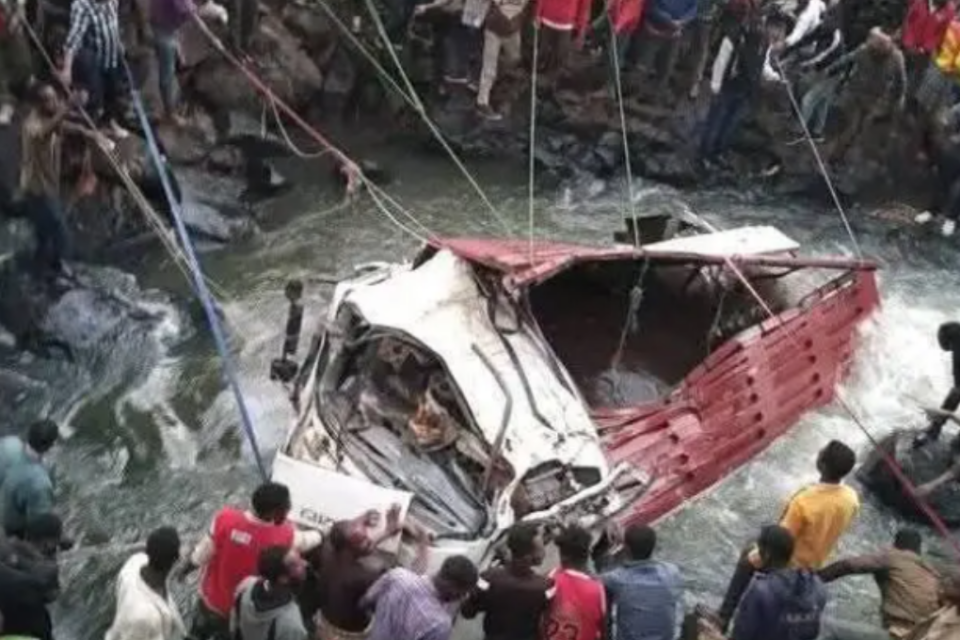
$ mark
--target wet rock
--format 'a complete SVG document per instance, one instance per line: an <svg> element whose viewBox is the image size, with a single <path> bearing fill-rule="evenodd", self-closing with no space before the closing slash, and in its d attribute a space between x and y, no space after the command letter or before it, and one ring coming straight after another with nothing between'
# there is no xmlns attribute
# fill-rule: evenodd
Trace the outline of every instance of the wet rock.
<svg viewBox="0 0 960 640"><path fill-rule="evenodd" d="M939 441L918 449L912 448L912 442L918 431L906 430L892 434L881 442L881 447L896 460L902 470L915 486L931 481L951 467L953 458L947 434ZM874 452L863 464L857 474L859 480L884 504L900 513L903 517L926 523L926 517L895 476L879 453ZM928 498L928 502L949 527L960 526L960 482L951 482L936 491Z"/></svg>
<svg viewBox="0 0 960 640"><path fill-rule="evenodd" d="M604 169L611 171L621 165L623 161L623 150L624 152L622 137L619 132L609 131L602 134L595 147L595 152L599 158L603 165Z"/></svg>
<svg viewBox="0 0 960 640"><path fill-rule="evenodd" d="M159 358L161 343L187 338L191 326L165 294L142 291L133 276L114 269L89 267L74 263L72 275L52 283L37 280L31 273L8 263L0 269L0 328L0 411L4 416L4 429L17 429L44 414L62 418L81 400L88 401L109 394L120 384L135 384L146 376Z"/></svg>
<svg viewBox="0 0 960 640"><path fill-rule="evenodd" d="M200 239L222 243L227 243L248 237L254 233L256 226L251 217L232 217L225 215L216 205L200 200L189 199L183 204L182 211L184 222L193 237L198 235Z"/></svg>
<svg viewBox="0 0 960 640"><path fill-rule="evenodd" d="M279 98L294 107L302 107L321 90L323 82L322 73L307 52L303 50L300 40L288 30L280 19L269 15L263 17L250 45L249 57L254 61L256 73ZM191 84L192 90L209 108L234 112L259 113L263 105L261 96L256 92L245 75L223 58L218 56L205 59L193 73Z"/></svg>

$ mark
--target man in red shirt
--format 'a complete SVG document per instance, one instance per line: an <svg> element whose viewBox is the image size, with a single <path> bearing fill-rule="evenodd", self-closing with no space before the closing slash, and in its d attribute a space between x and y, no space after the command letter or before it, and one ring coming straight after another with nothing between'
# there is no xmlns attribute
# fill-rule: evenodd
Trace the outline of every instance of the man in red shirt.
<svg viewBox="0 0 960 640"><path fill-rule="evenodd" d="M578 526L571 526L564 529L555 541L560 555L560 567L551 574L554 584L551 603L545 618L541 636L542 640L599 640L603 635L606 613L605 591L602 583L587 573L592 541L590 532Z"/></svg>
<svg viewBox="0 0 960 640"><path fill-rule="evenodd" d="M195 548L187 564L178 574L181 579L197 568L203 569L197 610L190 635L195 640L229 640L229 618L237 587L245 579L256 574L258 558L262 550L277 546L289 548L301 554L317 548L324 538L320 531L297 529L287 518L292 507L289 490L285 485L267 481L255 490L252 497L252 512L230 507L222 508L215 517L208 533ZM350 522L350 526L363 526L365 531L379 520L379 512L369 511Z"/></svg>
<svg viewBox="0 0 960 640"><path fill-rule="evenodd" d="M931 58L939 48L948 25L956 17L955 0L910 0L907 14L902 27L902 45L906 58L908 77L908 95L912 96L918 87L921 78L926 70L932 65Z"/></svg>

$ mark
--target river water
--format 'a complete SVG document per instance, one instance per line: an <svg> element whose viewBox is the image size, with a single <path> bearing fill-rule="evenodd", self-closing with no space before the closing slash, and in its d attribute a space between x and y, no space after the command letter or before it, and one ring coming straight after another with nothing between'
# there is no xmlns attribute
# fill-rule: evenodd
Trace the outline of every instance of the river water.
<svg viewBox="0 0 960 640"><path fill-rule="evenodd" d="M162 355L158 365L73 412L66 441L56 459L59 498L80 546L64 558L64 591L55 611L59 638L85 640L101 637L113 614L112 579L134 543L158 525L175 525L186 539L195 540L217 508L226 503L245 504L258 479L250 448L240 433L234 400L221 381L219 363L205 325L189 331L189 322L174 314L156 330ZM300 186L263 210L263 233L242 244L202 255L205 271L227 292L222 304L240 371L240 379L262 449L268 457L283 437L292 415L283 390L268 380L269 361L279 353L286 312L282 285L294 276L307 282L308 328L333 290L319 280L347 272L354 263L408 257L419 243L378 213L368 200L343 209L325 164L291 163L283 168ZM914 399L935 403L948 386L948 364L934 343L935 328L960 306L960 290L955 286L960 260L954 246L936 237L853 211L854 229L866 255L880 260L883 309L865 331L864 346L843 394L874 435L921 419ZM679 563L687 577L688 601L717 604L739 549L761 525L775 520L785 498L803 483L815 480L814 460L817 450L831 438L841 438L865 453L866 437L836 405L806 416L790 434L721 485L660 523L661 556ZM750 223L775 224L814 254L852 254L852 244L833 208L765 199L756 193L680 193L639 180L634 186L639 207L675 211L687 206L721 227ZM382 146L365 151L396 174L387 189L430 230L443 234L503 234L501 227L448 160ZM538 236L606 243L621 226L622 187L595 184L544 190L537 199L535 229ZM525 166L492 163L470 165L488 196L518 234L527 229L527 177ZM897 520L866 498L862 514L840 551L861 552L890 541ZM871 580L854 579L832 587L833 606L840 615L873 620L878 600ZM147 252L131 265L145 285L188 292L182 276L160 252ZM240 185L186 178L196 189L239 191ZM177 598L192 607L192 586L177 589Z"/></svg>

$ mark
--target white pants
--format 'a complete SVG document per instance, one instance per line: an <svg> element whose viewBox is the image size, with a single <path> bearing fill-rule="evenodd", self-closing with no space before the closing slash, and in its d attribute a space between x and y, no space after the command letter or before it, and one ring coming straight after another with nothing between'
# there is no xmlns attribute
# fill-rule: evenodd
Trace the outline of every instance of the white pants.
<svg viewBox="0 0 960 640"><path fill-rule="evenodd" d="M521 60L521 34L519 30L508 36L502 37L489 30L485 30L481 70L477 102L481 105L489 105L490 94L498 75L498 66L501 49L509 62L516 63Z"/></svg>

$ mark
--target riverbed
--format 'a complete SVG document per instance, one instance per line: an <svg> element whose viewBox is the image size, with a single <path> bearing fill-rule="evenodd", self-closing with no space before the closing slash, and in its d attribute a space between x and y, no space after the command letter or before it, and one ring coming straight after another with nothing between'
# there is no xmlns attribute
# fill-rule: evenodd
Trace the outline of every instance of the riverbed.
<svg viewBox="0 0 960 640"><path fill-rule="evenodd" d="M221 380L220 365L207 329L183 317L162 327L160 364L112 392L73 411L67 439L56 458L59 499L80 545L64 559L64 591L55 611L59 639L86 640L101 637L112 616L112 578L134 544L158 525L176 525L185 539L196 540L217 508L226 503L245 504L258 479L252 451L241 431L235 401ZM380 213L367 198L344 208L325 163L286 162L282 168L299 187L262 209L263 232L248 241L201 255L206 274L226 293L221 302L258 442L267 460L282 440L292 415L284 390L268 380L269 361L279 354L286 312L282 286L292 277L306 282L307 328L322 311L332 289L324 280L349 271L354 263L409 257L419 240ZM864 345L842 394L874 436L922 420L916 401L936 403L948 387L948 361L935 344L935 328L960 306L960 292L955 285L960 259L954 243L853 210L853 228L865 254L880 261L883 309L864 331ZM832 405L801 420L789 435L711 492L660 522L660 556L679 563L686 577L689 602L718 602L738 551L762 524L776 521L783 501L801 484L817 479L813 461L820 446L837 437L866 452L867 437L838 406ZM801 243L805 253L853 255L853 245L835 209L824 205L768 199L758 192L679 192L637 179L633 185L637 207L676 211L687 207L719 226L774 224ZM395 174L387 189L417 220L404 222L410 230L426 228L441 235L504 234L503 226L448 160L400 148L369 147L363 151ZM606 244L623 225L623 183L588 183L538 189L532 228L536 236ZM526 166L489 162L469 165L491 203L515 234L530 233ZM898 523L891 515L866 498L863 512L840 552L864 551L889 542ZM872 581L857 578L832 587L832 606L839 615L872 620L878 602ZM183 277L160 251L147 252L132 258L129 265L144 285L189 293ZM225 180L214 185L186 176L194 188L240 191L240 185ZM192 607L192 585L185 585L176 592L183 605Z"/></svg>

